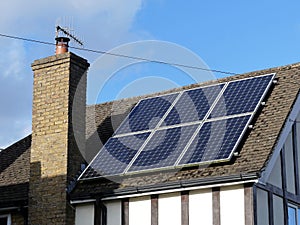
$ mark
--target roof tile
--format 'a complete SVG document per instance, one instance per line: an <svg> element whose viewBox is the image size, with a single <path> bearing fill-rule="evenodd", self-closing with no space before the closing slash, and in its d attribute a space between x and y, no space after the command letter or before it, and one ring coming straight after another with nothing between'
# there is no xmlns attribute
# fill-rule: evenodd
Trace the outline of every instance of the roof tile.
<svg viewBox="0 0 300 225"><path fill-rule="evenodd" d="M235 158L230 162L226 163L213 164L196 168L187 168L174 172L166 171L162 171L134 176L130 175L112 179L112 181L103 179L88 181L80 181L73 193L73 198L99 194L103 195L132 187L137 188L144 186L158 184L165 184L176 181L182 182L183 181L204 179L210 177L225 177L233 175L246 174L254 173L263 170L271 155L272 151L278 140L279 135L285 123L289 113L298 94L299 84L295 81L300 80L300 63L291 65L263 70L224 78L217 81L212 81L200 84L195 84L159 93L153 94L156 95L189 89L219 82L225 82L250 77L272 73L276 73L277 84L273 86L266 100L266 104L259 111L256 116L253 129L249 131L240 147L240 153L239 157ZM89 110L94 110L97 119L93 121L95 127L100 127L105 120L110 120L115 116L125 117L130 110L143 96L94 106L88 108L87 114L88 116L87 121L93 119ZM103 134L101 129L90 129L87 137L96 136L101 137ZM112 135L114 129L120 124L121 120L111 122L112 128L105 134L108 137ZM88 138L88 150L93 147L93 143L89 144ZM108 188L109 186L114 188Z"/></svg>

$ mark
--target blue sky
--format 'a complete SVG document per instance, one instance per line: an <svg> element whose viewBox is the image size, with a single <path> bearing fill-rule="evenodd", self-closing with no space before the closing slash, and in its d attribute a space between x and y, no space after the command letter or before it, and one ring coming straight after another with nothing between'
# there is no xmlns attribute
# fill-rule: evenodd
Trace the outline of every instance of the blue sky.
<svg viewBox="0 0 300 225"><path fill-rule="evenodd" d="M300 28L299 1L258 0L248 1L229 0L225 1L205 1L193 0L189 1L169 0L99 0L31 1L12 0L0 2L0 33L53 42L55 33L55 23L60 18L66 17L74 21L74 28L78 34L84 37L86 48L108 51L182 64L195 65L200 67L239 73L288 64L300 61ZM175 66L121 59L77 50L70 50L75 53L88 59L91 64L88 87L89 104L93 104L114 99L161 90L200 81L218 78L227 75L218 73L210 73L199 70L189 70ZM32 73L30 66L33 60L55 54L53 46L47 46L4 38L0 36L0 149L5 147L25 136L31 132Z"/></svg>

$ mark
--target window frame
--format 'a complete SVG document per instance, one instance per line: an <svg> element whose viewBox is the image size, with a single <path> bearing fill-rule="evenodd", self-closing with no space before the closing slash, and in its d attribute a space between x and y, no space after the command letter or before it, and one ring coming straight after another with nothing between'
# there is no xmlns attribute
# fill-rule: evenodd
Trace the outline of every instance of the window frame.
<svg viewBox="0 0 300 225"><path fill-rule="evenodd" d="M0 213L0 218L7 218L7 225L11 225L11 214L3 214L1 215Z"/></svg>
<svg viewBox="0 0 300 225"><path fill-rule="evenodd" d="M288 203L288 209L291 208L295 209L296 224L294 225L300 225L300 218L299 220L300 216L299 218L300 214L300 207L295 205L291 203Z"/></svg>

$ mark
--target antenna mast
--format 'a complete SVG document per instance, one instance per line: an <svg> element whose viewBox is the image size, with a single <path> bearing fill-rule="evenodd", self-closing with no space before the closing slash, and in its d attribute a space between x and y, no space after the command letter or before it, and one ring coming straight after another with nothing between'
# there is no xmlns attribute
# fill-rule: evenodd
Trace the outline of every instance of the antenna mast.
<svg viewBox="0 0 300 225"><path fill-rule="evenodd" d="M71 23L69 27L63 27L59 25L56 25L56 39L55 37L56 43L56 54L60 54L63 53L68 52L69 42L71 40L72 40L77 44L82 47L83 47L83 40L82 42L79 38L78 39L74 33L74 31L71 27Z"/></svg>
<svg viewBox="0 0 300 225"><path fill-rule="evenodd" d="M58 37L59 33L60 32L61 32L72 39L78 44L81 46L83 46L83 42L76 37L68 31L70 29L63 28L58 25L57 27L56 25L56 38Z"/></svg>

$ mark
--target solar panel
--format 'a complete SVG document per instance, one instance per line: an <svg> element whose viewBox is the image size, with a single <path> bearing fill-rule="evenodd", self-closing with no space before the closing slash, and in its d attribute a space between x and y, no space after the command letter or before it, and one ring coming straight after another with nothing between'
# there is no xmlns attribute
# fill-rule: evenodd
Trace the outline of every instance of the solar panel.
<svg viewBox="0 0 300 225"><path fill-rule="evenodd" d="M263 76L245 79L184 91L177 93L141 100L129 114L115 134L107 142L79 179L88 179L97 177L131 173L169 168L183 167L205 163L212 163L230 160L240 142L260 103L266 94L275 75L271 74Z"/></svg>
<svg viewBox="0 0 300 225"><path fill-rule="evenodd" d="M95 177L98 175L104 176L122 173L136 154L142 145L149 136L150 132L126 136L118 137L114 137L110 138L95 158L91 163L89 167L93 168L87 171L83 174L82 178L88 178Z"/></svg>
<svg viewBox="0 0 300 225"><path fill-rule="evenodd" d="M194 89L183 92L179 99L166 118L165 117L164 123L160 126L165 126L183 123L187 123L189 122L202 120L205 116L221 91L224 85L223 83L219 85L209 86L207 87Z"/></svg>
<svg viewBox="0 0 300 225"><path fill-rule="evenodd" d="M269 85L271 80L273 79L273 75L269 75L267 76L263 76L247 79L230 82L226 88L222 96L219 100L217 104L214 108L211 114L210 118L213 118L225 116L240 114L254 111L265 91Z"/></svg>
<svg viewBox="0 0 300 225"><path fill-rule="evenodd" d="M172 104L176 97L177 97L178 93L174 94L167 95L141 100L137 105L130 113L127 118L126 118L118 129L117 128L116 134L121 134L134 132L151 129L155 128Z"/></svg>
<svg viewBox="0 0 300 225"><path fill-rule="evenodd" d="M193 125L176 127L156 131L134 162L128 171L140 171L148 169L162 168L164 167L173 166L184 148L196 130L198 126L197 124Z"/></svg>
<svg viewBox="0 0 300 225"><path fill-rule="evenodd" d="M238 141L247 127L245 126L249 123L250 115L244 116L226 119L208 122L204 123L197 135L188 148L183 157L180 161L179 165L197 164L206 162L222 160L226 160L230 158L233 152L234 147L238 144Z"/></svg>

